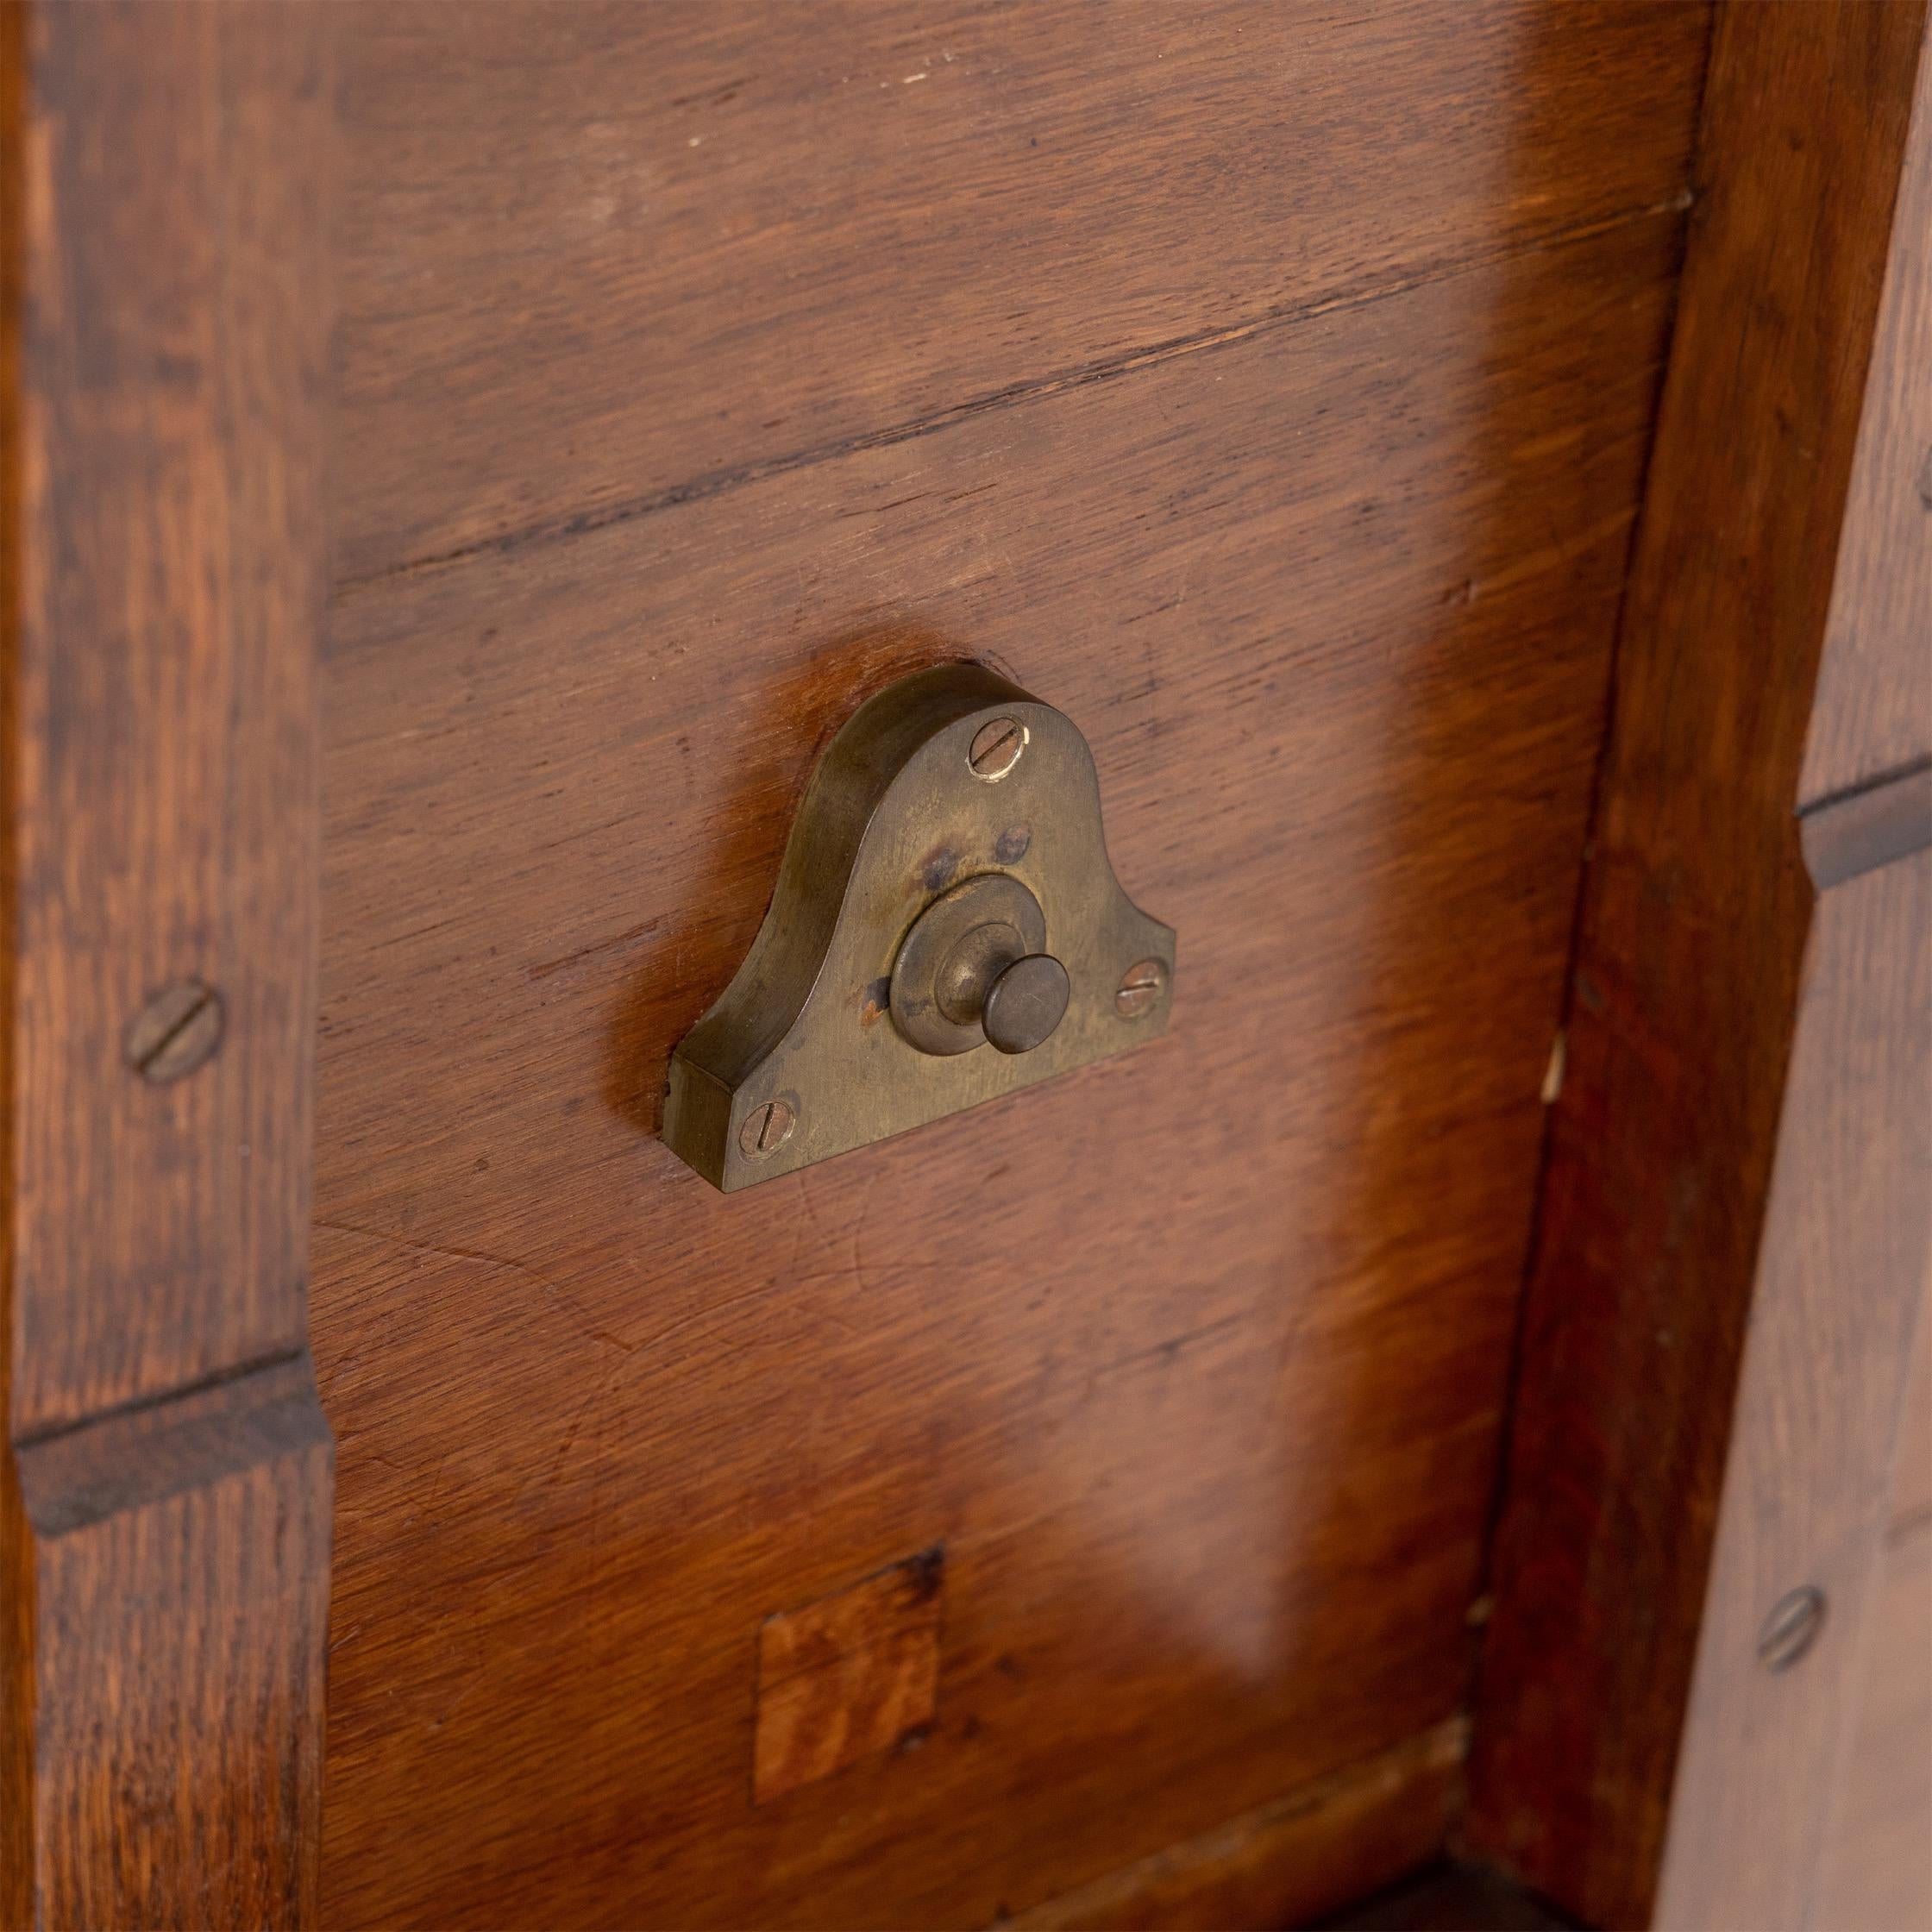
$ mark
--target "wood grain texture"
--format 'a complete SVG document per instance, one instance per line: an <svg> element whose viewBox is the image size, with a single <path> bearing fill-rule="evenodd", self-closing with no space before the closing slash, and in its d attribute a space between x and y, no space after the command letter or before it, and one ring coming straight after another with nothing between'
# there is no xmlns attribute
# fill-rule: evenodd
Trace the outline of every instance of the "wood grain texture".
<svg viewBox="0 0 1932 1932"><path fill-rule="evenodd" d="M1891 1534L1897 1537L1932 1518L1932 1320L1922 1317L1906 1395L1893 1479Z"/></svg>
<svg viewBox="0 0 1932 1932"><path fill-rule="evenodd" d="M1471 1784L1474 1843L1590 1923L1642 1923L1650 1912L1702 1604L1812 900L1793 812L1923 32L1923 9L1851 5L1725 9L1712 53L1699 166L1701 186L1619 651L1616 699L1580 919L1562 1094L1554 1110L1520 1355L1519 1394L1492 1568L1496 1611L1482 1662Z"/></svg>
<svg viewBox="0 0 1932 1932"><path fill-rule="evenodd" d="M313 9L28 6L23 23L28 117L16 425L19 573L9 580L15 1038L11 1323L13 1431L28 1435L299 1346L307 1233L316 889L315 648L328 593L324 483L329 327L323 192L329 122L325 34ZM130 1076L121 1051L129 1025L161 988L194 975L217 989L227 1010L224 1047L196 1077L157 1088Z"/></svg>
<svg viewBox="0 0 1932 1932"><path fill-rule="evenodd" d="M1684 1724L1656 1912L1659 1927L1837 1928L1817 1913L1819 1871L1830 1805L1862 1679L1866 1603L1879 1579L1881 1541L1890 1517L1893 1452L1922 1290L1932 1266L1932 852L1923 852L1825 894L1816 913L1795 1039L1690 1699ZM1823 1592L1826 1619L1812 1647L1790 1668L1769 1671L1758 1657L1758 1634L1774 1603L1807 1584Z"/></svg>
<svg viewBox="0 0 1932 1932"><path fill-rule="evenodd" d="M1811 1922L1819 1928L1915 1928L1932 1924L1932 1278L1921 1284L1917 1322L1891 1484L1856 1684L1839 1717L1841 1753L1833 1776Z"/></svg>
<svg viewBox="0 0 1932 1932"><path fill-rule="evenodd" d="M1219 0L1120 13L1088 4L814 5L411 4L350 13L344 83L353 167L345 212L345 436L356 463L343 508L342 570L354 579L473 548L591 526L819 459L845 442L895 442L951 420L1414 282L1480 250L1502 250L1674 199L1684 184L1708 9L1571 4L1555 16L1528 0L1462 9L1401 0L1367 9Z"/></svg>
<svg viewBox="0 0 1932 1932"><path fill-rule="evenodd" d="M877 1750L917 1745L917 1734L934 1716L944 1578L943 1552L936 1549L906 1559L815 1603L770 1616L759 1632L758 1689L753 1752L753 1797L762 1803Z"/></svg>
<svg viewBox="0 0 1932 1932"><path fill-rule="evenodd" d="M1863 785L1932 756L1932 61L1922 60L1855 461L1802 781L1805 802Z"/></svg>
<svg viewBox="0 0 1932 1932"><path fill-rule="evenodd" d="M315 1328L325 1404L342 1440L323 1915L336 1923L968 1924L1022 1910L1396 1746L1451 1716L1460 1701L1587 794L1681 234L1670 215L1637 217L1567 248L1478 260L1409 290L577 536L349 591L331 637ZM1175 919L1187 954L1170 1037L1138 1053L726 1201L651 1138L669 1050L726 981L762 918L791 813L819 747L865 692L909 665L960 652L987 656L1075 718L1096 751L1112 852L1126 889ZM948 1559L936 1721L916 1751L870 1756L755 1808L748 1788L761 1621L941 1540Z"/></svg>
<svg viewBox="0 0 1932 1932"><path fill-rule="evenodd" d="M1419 1867L1440 1853L1458 1797L1467 1726L1454 1719L1361 1766L1354 1766L1006 1922L1013 1932L1264 1932L1308 1923L1377 1886L1392 1872Z"/></svg>
<svg viewBox="0 0 1932 1932"><path fill-rule="evenodd" d="M4 729L4 1149L6 1474L0 1486L0 1904L10 1926L289 1925L313 1915L330 1498L329 1442L304 1352L316 910L316 646L329 583L325 515L330 310L324 228L332 93L326 9L28 4L0 15L0 715ZM220 990L227 1034L214 1061L167 1087L147 1084L123 1060L129 1024L160 988L193 975Z"/></svg>
<svg viewBox="0 0 1932 1932"><path fill-rule="evenodd" d="M1823 1928L1918 1929L1932 1924L1932 1525L1922 1521L1885 1549L1854 1711L1817 1890L1814 1923Z"/></svg>
<svg viewBox="0 0 1932 1932"><path fill-rule="evenodd" d="M330 1444L305 1364L291 1364L24 1446L17 1458L32 1545L33 1918L35 1927L283 1926L314 1923L329 1544Z"/></svg>

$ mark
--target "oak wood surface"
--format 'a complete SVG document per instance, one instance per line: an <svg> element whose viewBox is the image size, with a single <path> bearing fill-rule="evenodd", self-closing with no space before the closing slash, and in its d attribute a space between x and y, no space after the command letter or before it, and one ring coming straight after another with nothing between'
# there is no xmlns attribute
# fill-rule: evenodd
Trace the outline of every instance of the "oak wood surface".
<svg viewBox="0 0 1932 1932"><path fill-rule="evenodd" d="M329 1441L305 1364L290 1364L22 1447L19 1474L33 1540L34 1764L31 1799L33 1913L15 1922L53 1928L279 1925L315 1923L329 1546Z"/></svg>
<svg viewBox="0 0 1932 1932"><path fill-rule="evenodd" d="M1396 1872L1426 1864L1445 1841L1458 1796L1467 1728L1452 1719L1364 1765L1349 1766L1327 1778L1004 1922L1017 1932L1267 1932L1312 1923L1340 1904L1352 1904Z"/></svg>
<svg viewBox="0 0 1932 1932"><path fill-rule="evenodd" d="M1879 779L1932 757L1932 61L1921 60L1860 428L1802 780L1801 795L1807 803Z"/></svg>
<svg viewBox="0 0 1932 1932"><path fill-rule="evenodd" d="M819 458L846 442L894 442L1020 396L1076 386L1278 321L1402 287L1460 261L1672 201L1685 180L1707 9L1391 0L1373 8L1158 0L1126 14L1098 5L675 4L405 3L348 11L343 90L351 168L343 207L345 491L340 563L348 578L626 516Z"/></svg>
<svg viewBox="0 0 1932 1932"><path fill-rule="evenodd" d="M1932 1923L1932 1525L1922 1518L1890 1540L1884 1552L1845 1759L1837 1772L1835 1802L1816 1891L1815 1923L1823 1928L1915 1929Z"/></svg>
<svg viewBox="0 0 1932 1932"><path fill-rule="evenodd" d="M1841 885L1822 899L1813 929L1714 1551L1659 1891L1657 1923L1695 1932L1716 1925L1841 1928L1818 1911L1818 1871L1866 1658L1866 1607L1881 1582L1880 1543L1891 1518L1894 1448L1922 1289L1932 1270L1932 1226L1925 1191L1932 1172L1932 850ZM1773 1671L1760 1659L1759 1634L1773 1606L1802 1586L1822 1592L1825 1621L1799 1661Z"/></svg>
<svg viewBox="0 0 1932 1932"><path fill-rule="evenodd" d="M1477 1700L1471 1832L1476 1847L1590 1923L1643 1923L1651 1910L1695 1648L1812 900L1797 825L1803 740L1827 617L1924 20L1921 7L1726 8L1712 49L1698 163L1699 194L1619 649L1616 697L1579 923L1563 1086L1552 1118L1491 1585L1496 1601Z"/></svg>
<svg viewBox="0 0 1932 1932"><path fill-rule="evenodd" d="M333 100L326 9L29 4L0 18L0 730L3 730L4 1214L0 1375L9 1424L0 1521L6 1642L0 1649L0 1914L9 1926L285 1925L311 1916L316 1885L331 1452L304 1352L316 904L316 640L325 605L329 316L326 214ZM146 1082L126 1060L128 1030L157 992L190 978L216 989L226 1027L214 1059L166 1086Z"/></svg>
<svg viewBox="0 0 1932 1932"><path fill-rule="evenodd" d="M329 338L323 172L329 114L323 30L299 9L285 21L237 7L28 6L19 18L28 112L16 409L18 569L6 586L10 639L15 1114L10 1168L12 1426L16 1435L61 1426L300 1346L307 1232L316 887L315 643L327 591L324 479ZM156 993L190 977L215 988L225 1007L225 1045L196 1076L157 1087L132 1076L122 1056L128 1028Z"/></svg>
<svg viewBox="0 0 1932 1932"><path fill-rule="evenodd" d="M1921 1521L1932 1521L1932 1321L1921 1315L1904 1402L1893 1477L1891 1533L1897 1536Z"/></svg>
<svg viewBox="0 0 1932 1932"><path fill-rule="evenodd" d="M342 1444L325 1820L324 1917L353 1923L965 1923L1022 1910L1389 1748L1450 1716L1460 1700L1553 1027L1613 624L1678 262L1679 217L1638 212L1590 239L1466 263L1401 292L572 536L345 590L329 647L315 1337L325 1404ZM1183 937L1171 1035L1138 1054L726 1201L653 1141L667 1057L750 944L814 750L867 689L914 662L982 654L1074 717L1095 750L1117 869ZM946 1600L935 1720L920 1740L751 1805L759 1626L944 1540Z"/></svg>

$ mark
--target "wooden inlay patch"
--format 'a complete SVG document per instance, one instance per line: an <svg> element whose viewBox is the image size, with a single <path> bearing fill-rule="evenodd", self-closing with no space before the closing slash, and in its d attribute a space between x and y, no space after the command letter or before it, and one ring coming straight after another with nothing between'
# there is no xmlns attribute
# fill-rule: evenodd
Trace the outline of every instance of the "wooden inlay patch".
<svg viewBox="0 0 1932 1932"><path fill-rule="evenodd" d="M931 1720L935 1708L944 1552L937 1546L818 1602L768 1618L761 1630L754 1767L754 1799L761 1803L823 1777L860 1757L888 1748Z"/></svg>

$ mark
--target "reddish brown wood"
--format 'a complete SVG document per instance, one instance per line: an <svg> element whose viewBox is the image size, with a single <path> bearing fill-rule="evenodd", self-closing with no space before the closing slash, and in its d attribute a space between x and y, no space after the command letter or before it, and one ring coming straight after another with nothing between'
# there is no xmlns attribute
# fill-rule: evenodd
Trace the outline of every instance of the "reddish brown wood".
<svg viewBox="0 0 1932 1932"><path fill-rule="evenodd" d="M1640 210L1583 242L1499 257L1486 235L1416 286L581 534L347 590L330 647L315 1336L326 1405L342 1443L323 1883L331 1923L974 1924L1025 1910L1375 1756L1451 1717L1465 1694L1469 1636L1607 657L1676 273L1680 218ZM762 915L791 811L819 744L865 690L912 662L982 652L1074 717L1095 747L1117 869L1182 935L1171 1033L1141 1053L725 1201L651 1138L669 1050L728 978ZM917 1750L871 1753L756 1806L750 1787L762 1621L940 1540L948 1552L935 1719Z"/></svg>
<svg viewBox="0 0 1932 1932"><path fill-rule="evenodd" d="M325 409L329 345L321 172L329 91L317 28L241 7L150 8L25 9L27 125L16 408L19 575L10 582L16 1106L11 1176L13 1430L32 1435L300 1346L307 1228L315 889L314 647L326 589ZM162 988L191 976L213 986L225 1005L225 1045L197 1076L159 1088L129 1076L122 1048L129 1025Z"/></svg>
<svg viewBox="0 0 1932 1932"><path fill-rule="evenodd" d="M314 1897L331 1453L304 1353L316 887L315 654L327 588L328 166L332 108L326 9L30 4L6 9L0 66L5 76L0 652L5 737L5 1380L8 1414L0 1780L9 1924L288 1924L311 1915ZM165 1085L126 1063L127 1030L158 991L191 977L218 990L226 1030L213 1059Z"/></svg>
<svg viewBox="0 0 1932 1932"><path fill-rule="evenodd" d="M342 569L353 580L453 553L596 525L819 461L844 444L890 445L1023 398L1080 386L1338 305L1345 310L1467 261L1671 203L1684 184L1708 9L1494 0L1479 8L1393 0L1369 8L1210 0L1127 23L1076 6L709 3L412 3L350 9L344 81L351 172L344 211L345 439L355 465L343 505Z"/></svg>
<svg viewBox="0 0 1932 1932"><path fill-rule="evenodd" d="M1923 31L1921 7L1728 8L1713 49L1692 241L1620 649L1617 696L1578 938L1565 1077L1553 1120L1518 1374L1519 1398L1494 1561L1496 1610L1478 1688L1471 1828L1476 1844L1592 1923L1641 1923L1651 1909L1717 1511L1740 1350L1752 1296L1813 894L1799 852L1800 772Z"/></svg>
<svg viewBox="0 0 1932 1932"><path fill-rule="evenodd" d="M34 1552L32 1923L53 1928L138 1925L263 1926L315 1922L329 1544L330 1444L305 1364L290 1364L23 1446L16 1451Z"/></svg>
<svg viewBox="0 0 1932 1932"><path fill-rule="evenodd" d="M1391 1873L1422 1865L1440 1849L1458 1799L1467 1728L1453 1719L1364 1765L1354 1766L1007 1921L1018 1932L1226 1932L1251 1927L1258 1932L1308 1923L1377 1888Z"/></svg>
<svg viewBox="0 0 1932 1932"><path fill-rule="evenodd" d="M916 1746L934 1713L944 1577L943 1552L936 1549L905 1560L827 1597L768 1619L759 1633L758 1685L753 1754L753 1794L758 1802L768 1801L873 1752Z"/></svg>

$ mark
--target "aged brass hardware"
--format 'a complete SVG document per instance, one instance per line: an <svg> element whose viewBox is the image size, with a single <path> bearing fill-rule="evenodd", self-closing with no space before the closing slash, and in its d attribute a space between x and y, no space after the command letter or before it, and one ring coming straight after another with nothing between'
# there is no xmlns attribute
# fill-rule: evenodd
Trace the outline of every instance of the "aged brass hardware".
<svg viewBox="0 0 1932 1932"><path fill-rule="evenodd" d="M1038 902L1026 886L1010 874L987 871L946 892L920 914L899 950L891 976L889 1000L894 1024L910 1043L929 1055L951 1055L988 1043L1007 1055L1032 1051L1051 1036L1065 1012L1071 986L1063 964L1044 950L1046 924Z"/></svg>
<svg viewBox="0 0 1932 1932"><path fill-rule="evenodd" d="M726 1192L876 1141L1084 1064L1164 1032L1170 1005L1175 935L1127 900L1107 860L1093 755L1070 720L982 666L957 663L913 674L865 703L834 738L808 783L763 925L731 983L674 1052L662 1138L686 1163Z"/></svg>

